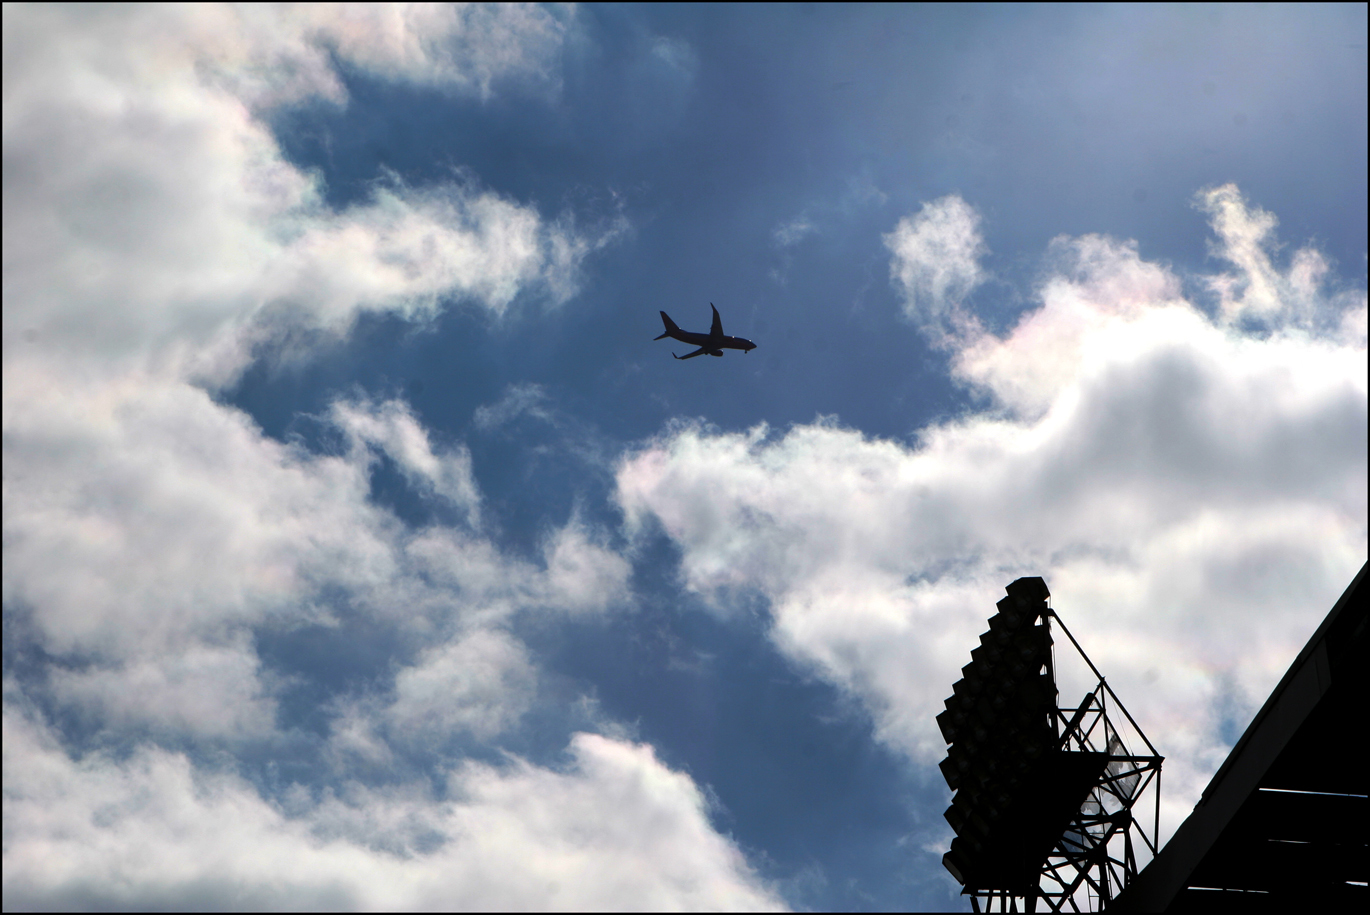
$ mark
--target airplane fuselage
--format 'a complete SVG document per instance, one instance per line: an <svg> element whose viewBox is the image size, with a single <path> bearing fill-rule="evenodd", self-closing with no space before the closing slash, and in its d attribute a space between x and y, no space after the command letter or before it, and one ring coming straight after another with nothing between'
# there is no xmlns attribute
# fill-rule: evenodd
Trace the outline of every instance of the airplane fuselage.
<svg viewBox="0 0 1370 915"><path fill-rule="evenodd" d="M723 334L721 319L716 309L711 302L712 320L710 332L706 334L685 331L678 327L663 310L660 314L666 331L654 339L672 338L700 348L685 356L674 355L678 359L687 359L704 354L721 357L724 349L735 349L747 352L757 347L752 341L742 338Z"/></svg>
<svg viewBox="0 0 1370 915"><path fill-rule="evenodd" d="M705 348L706 352L718 349L737 349L745 352L755 348L756 344L747 339L733 336L724 335L717 337L704 333L698 333L678 330L673 332L668 332L667 336L691 345Z"/></svg>

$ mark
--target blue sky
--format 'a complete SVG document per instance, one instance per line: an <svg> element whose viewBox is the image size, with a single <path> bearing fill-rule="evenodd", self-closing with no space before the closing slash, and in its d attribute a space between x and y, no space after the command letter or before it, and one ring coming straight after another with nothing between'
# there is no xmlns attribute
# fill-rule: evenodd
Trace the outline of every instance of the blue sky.
<svg viewBox="0 0 1370 915"><path fill-rule="evenodd" d="M966 909L939 860L950 839L935 715L1009 580L1042 574L1061 613L1167 760L1161 833L1171 832L1366 554L1366 26L1364 5L1121 7L766 6L4 8L4 901L7 908L627 908ZM678 363L656 312L703 331L711 303L755 351ZM1088 687L1083 670L1062 670L1063 704Z"/></svg>

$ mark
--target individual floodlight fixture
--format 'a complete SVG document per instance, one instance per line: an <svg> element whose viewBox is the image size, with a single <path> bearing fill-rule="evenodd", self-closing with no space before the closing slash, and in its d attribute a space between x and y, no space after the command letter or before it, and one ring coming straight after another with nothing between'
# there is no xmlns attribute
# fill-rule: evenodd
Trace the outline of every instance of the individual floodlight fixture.
<svg viewBox="0 0 1370 915"><path fill-rule="evenodd" d="M1153 786L1158 820L1160 758L1048 604L1049 592L1041 577L1014 580L963 672L936 721L950 747L940 769L955 794L945 817L957 834L942 861L980 912L981 899L989 910L997 899L1004 911L1021 899L1025 912L1034 910L1039 899L1053 911L1094 899L1101 909L1137 871L1134 831L1151 857L1156 854L1154 821L1149 837L1131 815L1141 795ZM1076 709L1058 707L1051 623L1053 617L1100 681ZM1150 756L1129 756L1123 736L1106 714L1109 700L1125 715L1134 735L1152 752Z"/></svg>

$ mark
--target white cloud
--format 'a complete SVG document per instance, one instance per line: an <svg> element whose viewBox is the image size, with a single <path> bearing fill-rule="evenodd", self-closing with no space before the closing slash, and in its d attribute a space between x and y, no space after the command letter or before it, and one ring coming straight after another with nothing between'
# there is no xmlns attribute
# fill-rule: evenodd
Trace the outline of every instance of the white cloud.
<svg viewBox="0 0 1370 915"><path fill-rule="evenodd" d="M549 535L543 543L544 568L502 555L489 541L446 528L431 527L407 540L402 551L408 574L391 582L387 590L402 595L405 613L416 614L423 630L455 630L449 639L429 643L410 664L398 667L393 690L384 695L366 694L341 699L330 727L329 756L344 775L358 765L365 772L392 764L392 748L441 750L449 739L467 734L487 742L514 728L536 700L538 669L523 644L502 629L519 613L537 612L582 615L601 613L628 604L630 566L624 558L594 541L580 521L574 520ZM603 722L605 731L613 731L613 722Z"/></svg>
<svg viewBox="0 0 1370 915"><path fill-rule="evenodd" d="M771 600L773 638L792 658L864 700L883 739L930 768L945 752L933 720L1006 583L1021 575L1044 575L1064 618L1167 758L1166 823L1173 829L1224 755L1224 715L1251 715L1367 555L1365 340L1334 326L1316 334L1295 321L1254 337L1208 317L1181 297L1178 282L1163 268L1139 260L1134 245L1087 237L1055 242L1056 272L1040 288L1041 303L1003 339L980 333L955 338L954 372L993 397L992 411L926 428L914 444L869 438L834 422L733 434L690 423L673 427L620 463L617 492L630 532L658 526L682 549L682 580L725 612L736 590L758 591ZM1077 701L1086 679L1066 670L1062 701ZM1365 322L1364 292L1347 306L1343 327ZM906 248L895 242L895 275L910 262ZM1282 295L1295 283L1285 272L1270 286Z"/></svg>
<svg viewBox="0 0 1370 915"><path fill-rule="evenodd" d="M1133 345L1119 336L1146 331L1152 343L1204 329L1206 324L1181 296L1179 281L1163 267L1140 260L1135 244L1092 235L1074 239L1054 238L1049 255L1056 268L1040 289L1041 307L1023 314L1013 332L1004 340L981 333L966 334L953 358L955 375L990 393L999 403L1024 417L1038 415L1061 398L1084 367L1105 365Z"/></svg>
<svg viewBox="0 0 1370 915"><path fill-rule="evenodd" d="M342 4L305 4L291 10L303 30L315 34L318 42L334 48L344 59L371 72L399 81L431 85L459 92L474 92L488 98L495 83L520 80L554 88L560 87L559 58L574 10L528 4Z"/></svg>
<svg viewBox="0 0 1370 915"><path fill-rule="evenodd" d="M392 180L370 200L338 213L324 206L317 179L287 164L261 117L272 106L321 97L345 104L333 56L384 77L487 95L507 79L549 85L565 21L541 8L509 7L4 7L4 597L7 637L30 643L51 659L41 676L5 681L4 907L265 908L750 908L774 904L731 843L711 829L699 790L640 747L581 735L565 773L521 763L453 770L448 801L409 785L364 790L346 781L455 733L491 741L516 724L537 693L537 667L507 626L520 614L601 613L627 600L628 565L577 519L547 533L541 558L510 558L482 533L470 455L460 443L436 442L403 402L342 399L322 414L347 443L341 454L320 454L267 438L251 419L204 390L232 381L259 342L275 343L285 323L344 333L359 310L382 308L419 321L452 297L501 313L526 289L563 301L585 256L623 227L592 234L462 181L417 189ZM298 739L276 721L292 676L259 657L257 639L307 627L341 628L357 617L396 642L394 690L352 681L318 713L329 719L328 774L344 780L335 798L289 788L277 806L250 784L192 761L230 758L244 740L262 750ZM457 506L469 524L411 530L368 498L375 452L387 454L419 495ZM38 704L125 756L72 755L32 709Z"/></svg>
<svg viewBox="0 0 1370 915"><path fill-rule="evenodd" d="M332 421L351 436L356 443L378 447L394 460L413 486L433 492L465 511L469 523L476 525L479 520L479 494L473 475L469 450L460 444L435 454L426 431L404 401L393 400L378 404L335 401L330 412Z"/></svg>
<svg viewBox="0 0 1370 915"><path fill-rule="evenodd" d="M570 744L571 765L561 773L512 758L501 768L469 763L451 771L445 800L416 788L382 790L354 787L313 800L302 790L277 808L236 776L198 769L183 755L145 747L122 761L91 753L78 763L66 755L41 725L16 713L7 701L3 734L5 810L4 897L7 908L526 910L777 909L780 902L751 872L737 848L709 826L705 798L688 777L662 766L648 747L581 733Z"/></svg>
<svg viewBox="0 0 1370 915"><path fill-rule="evenodd" d="M367 503L369 461L364 453L317 457L266 439L250 420L187 382L191 376L224 383L241 368L251 345L279 329L262 311L290 309L341 330L359 308L388 308L421 318L444 296L469 295L498 312L521 290L567 274L578 258L565 226L544 227L535 211L462 183L415 190L394 183L371 201L338 214L322 206L315 180L287 163L257 112L264 100L338 95L327 49L395 78L486 88L498 74L548 66L562 28L542 11L508 7L456 10L201 7L6 8L4 362L5 604L26 608L47 650L101 658L141 683L158 682L139 666L165 650L180 658L189 644L228 654L242 649L242 628L278 619L314 618L310 597L327 584L370 596L405 576L407 548L393 518ZM331 418L354 438L387 451L415 484L455 502L476 521L479 501L465 448L434 449L406 407L339 403ZM480 59L463 55L456 31L481 43ZM256 661L245 656L205 669L252 670Z"/></svg>
<svg viewBox="0 0 1370 915"><path fill-rule="evenodd" d="M452 733L467 731L484 740L503 732L531 705L536 685L536 673L522 644L501 632L479 631L463 639L425 652L418 663L399 672L395 687L396 699L387 712L393 727L410 734L437 741Z"/></svg>
<svg viewBox="0 0 1370 915"><path fill-rule="evenodd" d="M136 375L86 383L19 369L6 372L4 598L8 613L24 613L45 652L95 665L80 674L63 674L54 683L62 697L113 716L225 736L236 721L247 736L259 734L271 711L256 681L257 659L244 635L253 627L332 623L325 592L344 593L365 610L402 627L500 624L525 608L577 613L600 612L627 600L628 565L576 521L549 533L542 566L504 556L485 538L441 526L410 533L393 516L368 501L370 452L358 447L341 456L312 455L265 438L248 418L183 383ZM474 516L480 501L464 447L434 452L423 429L403 404L339 402L328 415L356 440L382 447L410 477L417 490L445 497ZM211 722L197 713L210 707L223 709Z"/></svg>
<svg viewBox="0 0 1370 915"><path fill-rule="evenodd" d="M178 381L134 374L85 379L63 375L34 360L14 360L5 372L5 602L31 608L36 630L49 651L90 653L113 657L158 653L188 636L218 641L240 626L258 623L292 606L320 580L339 580L357 588L390 577L394 565L385 515L368 505L365 465L339 457L313 457L265 438L245 414L213 402L206 393Z"/></svg>
<svg viewBox="0 0 1370 915"><path fill-rule="evenodd" d="M682 79L688 82L693 79L699 67L698 55L688 41L677 37L657 36L651 40L651 55L676 71Z"/></svg>
<svg viewBox="0 0 1370 915"><path fill-rule="evenodd" d="M884 206L889 196L877 186L869 166L864 166L846 178L844 190L834 198L830 196L812 201L797 215L776 225L771 232L771 242L778 255L779 265L770 271L771 278L782 286L787 282L789 270L795 260L792 249L811 236L821 234L835 223L849 223L873 207Z"/></svg>
<svg viewBox="0 0 1370 915"><path fill-rule="evenodd" d="M269 106L319 96L345 102L329 53L383 76L485 93L503 75L546 71L556 61L565 26L553 13L519 7L344 7L121 7L113 10L52 7L5 9L4 110L5 204L4 346L7 361L21 345L103 359L155 355L164 360L192 359L203 376L221 383L240 367L252 342L272 329L243 329L267 311L342 332L360 310L393 310L415 319L432 314L441 302L462 297L501 314L522 290L534 290L556 303L574 295L580 261L623 230L622 219L602 231L578 231L568 215L547 224L536 210L460 180L416 189L393 180L370 199L337 213L324 206L316 178L287 163L262 117Z"/></svg>
<svg viewBox="0 0 1370 915"><path fill-rule="evenodd" d="M1214 255L1238 268L1235 273L1225 273L1209 278L1209 287L1217 294L1221 318L1228 323L1251 322L1262 328L1301 328L1323 332L1362 313L1355 307L1364 290L1329 293L1323 289L1331 269L1323 255L1313 247L1302 247L1293 253L1287 270L1281 271L1271 256L1279 247L1275 239L1276 216L1260 208L1250 206L1234 184L1205 188L1194 197L1197 208L1209 215L1219 240L1210 246Z"/></svg>
<svg viewBox="0 0 1370 915"><path fill-rule="evenodd" d="M776 282L783 285L787 282L788 272L793 263L795 253L793 249L809 236L819 232L817 224L804 212L793 218L776 226L772 231L772 244L778 255L778 265L770 270L770 276Z"/></svg>
<svg viewBox="0 0 1370 915"><path fill-rule="evenodd" d="M849 216L855 212L866 208L882 206L887 202L889 196L876 185L871 168L867 165L846 180L846 190L837 203L837 211Z"/></svg>
<svg viewBox="0 0 1370 915"><path fill-rule="evenodd" d="M1221 241L1214 246L1217 253L1238 267L1239 275L1225 275L1214 278L1213 284L1220 294L1223 316L1230 320L1245 312L1257 317L1277 316L1290 303L1279 294L1280 279L1264 251L1272 242L1277 220L1274 215L1259 208L1249 209L1234 184L1202 190L1195 198L1197 206L1211 217L1212 224Z"/></svg>
<svg viewBox="0 0 1370 915"><path fill-rule="evenodd" d="M965 332L970 318L962 306L965 298L986 278L978 260L988 251L979 230L979 216L960 196L953 194L925 204L916 215L901 219L894 231L884 237L885 246L894 254L891 264L891 278L904 300L904 314L935 337Z"/></svg>
<svg viewBox="0 0 1370 915"><path fill-rule="evenodd" d="M477 429L488 430L496 428L524 414L545 420L549 419L550 415L543 405L547 402L547 394L542 385L525 382L511 385L496 403L477 408L472 418Z"/></svg>
<svg viewBox="0 0 1370 915"><path fill-rule="evenodd" d="M80 670L55 668L49 672L51 693L61 705L110 730L136 734L149 729L158 738L221 741L268 739L275 731L276 701L262 681L259 660L242 632L227 646L194 642L175 646L156 655L140 655Z"/></svg>

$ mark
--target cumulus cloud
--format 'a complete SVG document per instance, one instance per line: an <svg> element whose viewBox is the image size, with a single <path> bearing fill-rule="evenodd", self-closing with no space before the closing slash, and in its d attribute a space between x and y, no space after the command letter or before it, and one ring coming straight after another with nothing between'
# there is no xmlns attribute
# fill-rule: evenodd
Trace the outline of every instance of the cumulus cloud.
<svg viewBox="0 0 1370 915"><path fill-rule="evenodd" d="M1054 268L1042 285L1040 307L1024 313L1013 332L1004 339L981 333L967 334L953 353L953 370L957 377L992 396L998 404L1023 417L1039 415L1063 395L1084 364L1097 364L1096 353L1109 358L1128 343L1116 337L1099 340L1100 334L1122 334L1146 330L1158 336L1187 333L1198 315L1182 298L1179 280L1165 268L1139 259L1135 244L1094 235L1077 238L1056 238L1047 255Z"/></svg>
<svg viewBox="0 0 1370 915"><path fill-rule="evenodd" d="M386 713L396 729L427 739L440 739L454 732L466 731L486 740L507 729L531 704L535 688L536 673L522 644L507 635L494 631L479 631L463 639L425 652L418 663L401 671L395 681L395 700Z"/></svg>
<svg viewBox="0 0 1370 915"><path fill-rule="evenodd" d="M508 910L777 909L779 900L756 878L735 846L709 826L705 799L689 778L662 765L648 747L588 734L575 735L565 771L542 768L513 757L502 767L469 763L450 770L442 797L417 789L385 790L356 787L311 798L306 794L273 806L235 775L198 769L185 755L147 747L120 761L96 754L75 762L53 740L41 723L18 713L7 702L4 719L5 850L4 891L6 908L269 909Z"/></svg>
<svg viewBox="0 0 1370 915"><path fill-rule="evenodd" d="M500 315L525 292L564 302L585 256L623 227L585 233L568 214L548 222L535 208L481 189L473 177L417 188L388 177L370 199L338 212L325 205L318 178L287 163L263 118L273 107L318 98L346 104L336 62L385 78L484 96L512 82L555 89L557 56L570 18L536 7L4 7L4 305L5 907L506 908L765 907L775 903L730 842L713 831L699 789L640 747L581 734L565 768L462 766L432 751L462 734L495 747L537 698L538 668L512 627L530 614L602 614L628 600L628 564L577 518L547 532L540 557L507 556L481 528L481 495L463 443L436 440L405 403L348 396L322 411L340 446L333 454L275 440L214 394L291 326L344 334L358 312L382 309L419 322L457 298ZM290 635L340 632L377 641L381 672L331 671L327 702L307 710L326 733L322 744L282 720L291 690L318 673L262 647ZM310 744L334 790L246 782L217 768L240 752L271 752ZM377 456L389 458L418 498L455 508L462 522L412 529L369 498ZM426 753L451 773L441 797L377 765ZM40 660L17 675L9 667L19 654Z"/></svg>
<svg viewBox="0 0 1370 915"><path fill-rule="evenodd" d="M477 616L482 620L503 622L520 609L546 607L569 613L601 612L625 601L628 595L629 567L625 559L597 542L593 534L574 518L543 540L543 567L498 553L489 540L447 528L430 527L406 539L405 557L427 584L464 596L467 616Z"/></svg>
<svg viewBox="0 0 1370 915"><path fill-rule="evenodd" d="M246 634L257 626L334 625L325 593L341 593L382 618L449 627L459 622L500 623L526 607L581 613L601 611L627 598L628 565L576 521L549 534L542 567L505 556L479 535L441 527L412 532L368 500L372 450L357 446L340 455L317 455L267 439L245 415L182 383L142 377L84 387L70 383L6 390L4 598L8 614L22 614L45 652L87 665L53 680L60 696L113 718L134 717L159 727L257 734L270 727L271 703L261 695L257 657ZM434 451L424 430L403 404L340 402L329 413L344 434L388 453L420 492L442 497L475 518L480 499L464 447Z"/></svg>
<svg viewBox="0 0 1370 915"><path fill-rule="evenodd" d="M148 732L159 739L225 742L268 739L275 730L276 700L261 678L261 663L241 632L226 645L189 641L156 655L140 654L73 669L57 667L49 672L51 695L61 706L90 723L116 732L137 734Z"/></svg>
<svg viewBox="0 0 1370 915"><path fill-rule="evenodd" d="M727 433L692 422L673 426L621 462L616 489L630 532L661 530L680 546L682 581L725 612L739 590L769 598L773 639L796 661L863 700L884 740L906 752L933 776L944 745L933 720L1004 586L1019 575L1044 575L1062 614L1167 759L1167 829L1176 826L1227 751L1222 735L1245 723L1366 556L1366 346L1341 328L1365 320L1365 296L1340 300L1344 321L1318 334L1292 319L1271 332L1249 335L1183 299L1178 281L1163 267L1141 261L1133 244L1088 237L1056 240L1038 305L1003 339L982 333L960 337L952 354L955 375L993 398L991 411L924 428L914 443L874 439L834 422ZM910 264L917 219L891 243L896 277ZM1088 672L1062 673L1063 702L1078 701ZM1297 261L1268 285L1279 296L1294 289ZM937 283L914 269L909 283L919 296ZM1224 250L1239 244L1218 227Z"/></svg>
<svg viewBox="0 0 1370 915"><path fill-rule="evenodd" d="M979 260L988 251L979 230L979 215L958 195L952 194L923 205L918 214L901 219L893 231L884 237L885 246L892 252L891 279L904 300L904 313L912 321L939 339L949 333L966 331L970 313L963 308L964 299L986 278Z"/></svg>
<svg viewBox="0 0 1370 915"><path fill-rule="evenodd" d="M292 604L317 581L339 579L356 586L388 576L387 520L367 503L365 466L345 457L311 456L263 437L249 417L214 402L205 392L174 380L132 376L86 383L6 372L5 402L5 602L33 608L34 629L49 651L120 655L159 651L192 634L218 641L239 625L259 622Z"/></svg>
<svg viewBox="0 0 1370 915"><path fill-rule="evenodd" d="M243 364L243 348L261 337L243 329L265 313L285 314L341 332L360 310L394 310L412 318L430 315L444 301L463 298L501 314L524 289L538 291L555 303L574 295L579 262L623 227L581 231L568 216L548 222L531 206L503 198L466 179L413 189L393 179L367 200L338 213L323 205L318 178L287 163L262 116L273 106L318 96L346 102L330 56L386 77L487 93L499 76L547 70L556 60L566 25L550 13L518 7L344 7L31 8L6 10L4 117L5 199L4 339L7 362L21 341L88 358L193 352L203 364L205 343L217 338L216 361L199 369L220 382Z"/></svg>
<svg viewBox="0 0 1370 915"><path fill-rule="evenodd" d="M542 11L506 7L470 10L202 7L95 9L47 7L5 9L5 470L7 555L5 601L32 608L38 637L52 650L133 658L191 634L223 651L237 650L236 632L292 607L324 581L364 590L390 580L398 566L394 521L367 503L367 455L317 456L265 439L251 421L187 382L206 378L204 359L228 355L209 380L227 382L274 323L258 321L264 310L296 309L318 322L342 328L359 308L389 308L419 318L443 296L467 295L498 311L548 270L565 272L548 239L567 231L544 226L535 210L461 183L412 190L394 182L368 202L339 214L321 205L316 179L287 164L257 111L264 101L340 92L327 49L396 79L487 86L499 74L549 66L564 28ZM458 444L436 452L403 404L338 404L331 419L354 440L387 452L415 483L458 504L475 520L479 506L467 453ZM487 49L467 56L457 32Z"/></svg>

